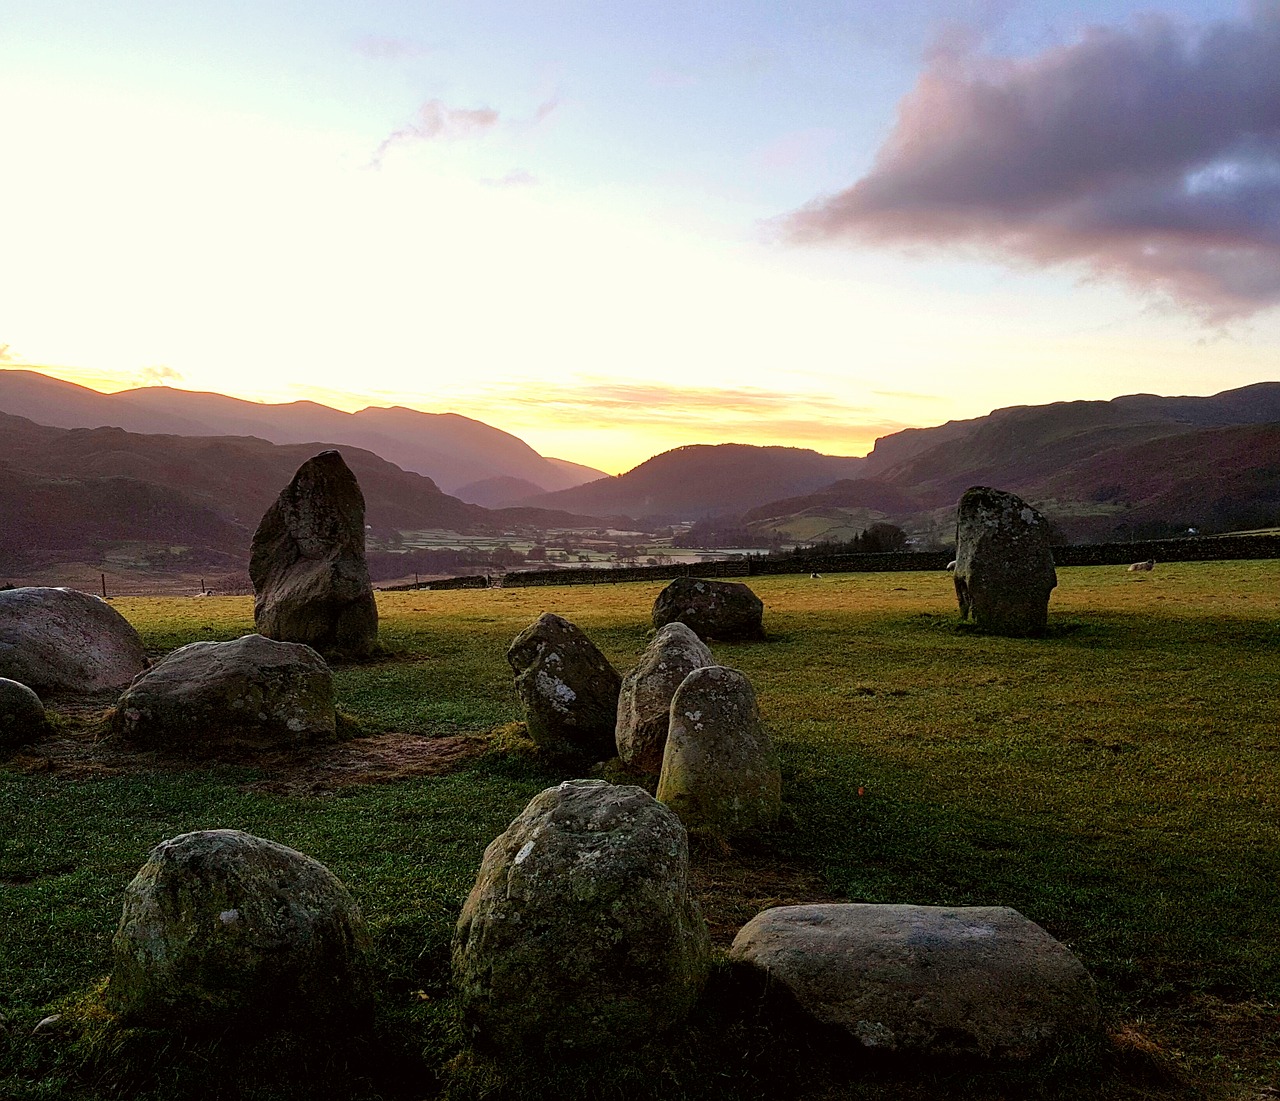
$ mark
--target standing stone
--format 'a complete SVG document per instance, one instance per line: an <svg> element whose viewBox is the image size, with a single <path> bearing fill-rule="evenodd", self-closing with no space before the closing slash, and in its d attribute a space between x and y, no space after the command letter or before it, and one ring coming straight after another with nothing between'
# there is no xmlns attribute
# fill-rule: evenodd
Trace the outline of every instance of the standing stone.
<svg viewBox="0 0 1280 1101"><path fill-rule="evenodd" d="M5 756L17 749L43 736L48 730L44 707L37 694L25 685L7 678L0 678L0 757Z"/></svg>
<svg viewBox="0 0 1280 1101"><path fill-rule="evenodd" d="M596 761L613 757L620 677L604 655L578 627L553 613L544 613L513 640L506 658L516 674L515 687L524 711L530 739L549 752Z"/></svg>
<svg viewBox="0 0 1280 1101"><path fill-rule="evenodd" d="M138 632L109 604L85 593L66 588L27 587L0 591L0 676L18 681L42 696L51 693L81 694L121 688L148 665Z"/></svg>
<svg viewBox="0 0 1280 1101"><path fill-rule="evenodd" d="M453 939L453 969L467 1022L481 1046L548 1053L611 1048L643 1041L684 1019L699 996L708 971L710 946L707 928L688 886L687 834L676 817L639 787L610 785L599 780L573 780L541 792L486 850L479 875L464 905Z"/></svg>
<svg viewBox="0 0 1280 1101"><path fill-rule="evenodd" d="M763 639L763 602L745 584L678 577L661 591L655 601L652 612L652 621L655 628L660 628L671 622L685 623L703 640L746 641Z"/></svg>
<svg viewBox="0 0 1280 1101"><path fill-rule="evenodd" d="M157 846L126 891L122 917L112 943L113 967L106 998L125 1023L179 1029L249 1026L268 1029L322 1026L358 1026L371 1018L373 989L369 936L357 906L341 882L322 864L288 847L240 831L222 829L183 834Z"/></svg>
<svg viewBox="0 0 1280 1101"><path fill-rule="evenodd" d="M958 505L954 582L962 619L972 618L978 627L1001 635L1024 636L1044 631L1050 594L1056 583L1056 574L1049 539L1049 524L1041 514L1012 493L986 487L972 487L965 492Z"/></svg>
<svg viewBox="0 0 1280 1101"><path fill-rule="evenodd" d="M901 1055L1015 1060L1035 1056L1055 1042L1096 1028L1100 1014L1094 985L1078 958L1041 928L1010 908L851 904L817 904L771 908L756 916L737 934L729 958L791 996L801 1009L823 1024L844 1030L860 1048Z"/></svg>
<svg viewBox="0 0 1280 1101"><path fill-rule="evenodd" d="M676 690L671 703L668 735L656 797L674 810L688 829L729 837L774 827L781 811L781 775L773 746L760 718L755 693L747 677L737 670L716 666L694 670Z"/></svg>
<svg viewBox="0 0 1280 1101"><path fill-rule="evenodd" d="M377 609L365 558L365 503L357 481L339 453L331 449L305 462L263 517L253 538L249 570L255 593L255 625L266 638L307 644L330 657L363 657L375 651L377 644Z"/></svg>
<svg viewBox="0 0 1280 1101"><path fill-rule="evenodd" d="M197 757L291 749L317 741L333 741L337 735L332 673L318 653L306 645L273 641L255 633L230 642L198 642L179 648L136 679L117 702L112 721L113 731L132 742L168 753Z"/></svg>
<svg viewBox="0 0 1280 1101"><path fill-rule="evenodd" d="M694 669L715 665L713 654L690 628L683 623L673 622L660 629L636 665L623 678L617 709L616 744L619 758L630 771L644 775L656 775L660 772L668 731L671 699L678 687Z"/></svg>

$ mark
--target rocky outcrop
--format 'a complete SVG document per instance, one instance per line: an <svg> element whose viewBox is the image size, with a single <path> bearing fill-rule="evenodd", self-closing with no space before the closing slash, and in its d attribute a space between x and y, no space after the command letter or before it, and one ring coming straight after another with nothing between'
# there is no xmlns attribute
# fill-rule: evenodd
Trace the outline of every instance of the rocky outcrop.
<svg viewBox="0 0 1280 1101"><path fill-rule="evenodd" d="M954 582L962 620L971 617L978 627L1001 635L1026 636L1044 631L1050 593L1057 584L1048 523L1040 513L1012 493L986 487L973 487L966 491L958 504Z"/></svg>
<svg viewBox="0 0 1280 1101"><path fill-rule="evenodd" d="M716 666L695 670L683 681L672 698L667 742L656 797L674 810L688 829L727 838L775 826L781 810L781 781L779 765L770 739L761 721L753 687L747 677L737 670Z"/></svg>
<svg viewBox="0 0 1280 1101"><path fill-rule="evenodd" d="M340 881L320 863L288 847L235 830L211 830L184 834L159 844L126 890L122 918L112 943L113 965L106 998L124 1023L183 1030L241 1027L263 1029L361 1026L371 1018L372 980L369 937L356 904Z"/></svg>
<svg viewBox="0 0 1280 1101"><path fill-rule="evenodd" d="M1001 907L936 907L901 905L819 904L773 908L756 916L736 936L729 958L786 994L815 1021L845 1032L859 1048L900 1055L1019 1060L1040 1054L1053 1044L1097 1027L1099 1012L1094 985L1081 963L1066 947L1016 911Z"/></svg>
<svg viewBox="0 0 1280 1101"><path fill-rule="evenodd" d="M180 648L134 680L118 702L112 719L113 731L128 741L167 753L195 757L210 757L296 748L312 742L334 740L337 734L332 673L318 653L303 644L276 642L255 633L230 642L196 642Z"/></svg>
<svg viewBox="0 0 1280 1101"><path fill-rule="evenodd" d="M556 614L544 613L513 640L506 657L515 674L515 685L531 740L550 753L595 761L613 757L620 677L609 661L579 628Z"/></svg>
<svg viewBox="0 0 1280 1101"><path fill-rule="evenodd" d="M629 771L642 775L657 775L660 771L667 738L671 699L679 686L694 669L715 665L712 653L690 628L683 623L673 622L659 630L636 665L623 678L618 702L615 738L618 756Z"/></svg>
<svg viewBox="0 0 1280 1101"><path fill-rule="evenodd" d="M0 757L4 757L24 745L37 740L47 732L47 721L43 705L36 693L25 685L7 678L0 678Z"/></svg>
<svg viewBox="0 0 1280 1101"><path fill-rule="evenodd" d="M763 602L745 584L690 578L677 578L659 593L652 610L652 622L656 629L673 622L682 622L704 640L745 641L764 639Z"/></svg>
<svg viewBox="0 0 1280 1101"><path fill-rule="evenodd" d="M365 558L365 503L357 481L337 451L326 451L305 462L263 517L253 537L249 570L255 593L255 623L260 634L279 641L303 643L331 657L363 657L377 649L377 609Z"/></svg>
<svg viewBox="0 0 1280 1101"><path fill-rule="evenodd" d="M640 1042L681 1021L693 1006L705 981L709 956L709 933L689 889L687 835L675 816L640 788L578 779L541 792L486 850L478 878L465 903L453 940L453 967L466 1021L481 1047L549 1053L597 1051Z"/></svg>
<svg viewBox="0 0 1280 1101"><path fill-rule="evenodd" d="M33 587L0 590L0 676L21 682L40 695L92 693L127 685L147 664L142 641L130 623L105 601L73 589Z"/></svg>

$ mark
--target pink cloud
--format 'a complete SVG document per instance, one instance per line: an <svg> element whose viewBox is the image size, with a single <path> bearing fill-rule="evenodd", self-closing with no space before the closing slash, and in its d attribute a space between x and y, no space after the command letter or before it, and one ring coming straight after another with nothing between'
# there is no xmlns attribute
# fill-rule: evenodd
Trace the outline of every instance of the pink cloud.
<svg viewBox="0 0 1280 1101"><path fill-rule="evenodd" d="M413 122L391 133L378 147L371 160L373 167L380 167L383 159L393 145L410 141L449 141L477 137L493 129L499 121L499 112L489 108L453 108L434 98L421 105Z"/></svg>

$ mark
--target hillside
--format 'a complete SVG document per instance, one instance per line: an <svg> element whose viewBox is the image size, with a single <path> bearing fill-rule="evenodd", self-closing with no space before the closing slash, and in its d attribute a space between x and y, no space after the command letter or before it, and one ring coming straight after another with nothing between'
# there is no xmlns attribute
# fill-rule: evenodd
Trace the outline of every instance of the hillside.
<svg viewBox="0 0 1280 1101"><path fill-rule="evenodd" d="M372 451L405 470L425 475L448 491L488 478L515 477L532 483L539 491L564 489L601 476L601 471L541 456L519 438L484 423L452 413L432 414L400 407L370 407L351 414L310 401L275 404L255 403L215 393L200 393L164 387L147 387L108 395L27 370L0 369L0 411L59 428L117 427L136 433L193 436L254 436L280 445L326 440Z"/></svg>

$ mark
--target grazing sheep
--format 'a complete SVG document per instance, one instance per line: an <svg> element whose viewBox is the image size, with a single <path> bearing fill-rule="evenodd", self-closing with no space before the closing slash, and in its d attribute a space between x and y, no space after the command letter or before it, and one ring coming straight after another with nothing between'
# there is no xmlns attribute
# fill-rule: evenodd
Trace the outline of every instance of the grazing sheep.
<svg viewBox="0 0 1280 1101"><path fill-rule="evenodd" d="M820 573L813 572L809 575L811 579L818 579L821 577Z"/></svg>
<svg viewBox="0 0 1280 1101"><path fill-rule="evenodd" d="M1154 558L1146 561L1133 563L1127 567L1127 572L1150 571L1154 568L1155 562Z"/></svg>

